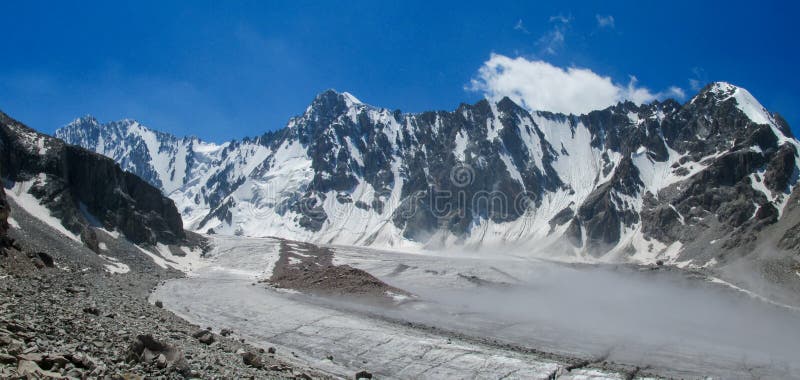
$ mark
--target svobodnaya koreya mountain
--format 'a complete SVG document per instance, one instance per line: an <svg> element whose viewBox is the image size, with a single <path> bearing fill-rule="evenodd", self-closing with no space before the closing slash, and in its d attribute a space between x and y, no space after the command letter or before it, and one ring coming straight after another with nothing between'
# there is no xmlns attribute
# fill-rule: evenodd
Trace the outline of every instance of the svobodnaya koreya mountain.
<svg viewBox="0 0 800 380"><path fill-rule="evenodd" d="M501 245L530 254L586 261L662 262L682 266L715 266L747 254L764 242L772 250L797 252L800 247L800 218L797 214L798 144L785 120L765 109L747 90L722 82L710 84L684 104L669 100L639 106L628 102L579 116L525 110L507 98L495 103L485 100L472 105L462 104L455 110L409 114L364 104L350 94L329 90L318 95L302 115L291 119L286 127L254 138L212 144L195 137L180 138L148 128L131 119L103 124L91 117L83 117L56 131L56 137L115 159L120 165L156 186L175 201L187 227L194 231L253 236L277 236L316 242L402 248L459 247L477 249ZM797 275L791 265L781 275Z"/></svg>

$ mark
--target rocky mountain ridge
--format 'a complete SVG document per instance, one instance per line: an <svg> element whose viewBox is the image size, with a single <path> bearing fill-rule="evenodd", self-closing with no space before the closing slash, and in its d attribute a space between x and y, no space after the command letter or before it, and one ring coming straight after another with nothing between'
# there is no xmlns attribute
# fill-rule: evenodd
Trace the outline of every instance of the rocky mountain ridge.
<svg viewBox="0 0 800 380"><path fill-rule="evenodd" d="M409 114L366 105L350 94L327 91L317 96L302 115L291 119L285 128L258 137L215 145L193 138L179 138L150 130L131 120L102 125L90 117L77 120L55 133L62 140L107 155L161 189L177 203L187 228L201 232L282 237L316 242L416 249L452 247L487 248L499 245L522 252L582 261L627 261L701 267L724 261L722 251L751 250L767 229L778 236L775 241L793 241L787 231L793 227L799 167L798 142L783 118L766 110L747 90L722 82L711 83L684 105L672 100L641 105L628 102L578 116L526 110L507 98L495 103L484 100L474 104L461 104L456 110Z"/></svg>
<svg viewBox="0 0 800 380"><path fill-rule="evenodd" d="M43 218L57 220L64 234L83 243L96 252L100 252L96 229L120 232L133 243L149 245L164 244L177 244L185 239L182 221L172 201L162 195L160 191L135 175L122 170L115 162L103 156L76 146L66 144L60 140L37 132L0 112L0 174L8 191L13 193L18 202L26 202L33 212L38 210Z"/></svg>

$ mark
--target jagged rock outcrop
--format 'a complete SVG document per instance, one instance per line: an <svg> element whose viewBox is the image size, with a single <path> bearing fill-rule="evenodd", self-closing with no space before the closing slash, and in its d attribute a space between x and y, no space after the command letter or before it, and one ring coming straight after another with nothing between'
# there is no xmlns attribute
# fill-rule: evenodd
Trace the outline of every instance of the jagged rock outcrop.
<svg viewBox="0 0 800 380"><path fill-rule="evenodd" d="M133 174L124 171L111 159L77 146L68 145L57 139L34 131L0 112L0 173L11 190L29 195L49 210L50 215L58 219L66 229L78 236L91 248L98 249L94 228L104 228L111 231L117 230L133 242L153 245L157 243L175 244L185 238L181 217L172 201L162 195L160 191Z"/></svg>

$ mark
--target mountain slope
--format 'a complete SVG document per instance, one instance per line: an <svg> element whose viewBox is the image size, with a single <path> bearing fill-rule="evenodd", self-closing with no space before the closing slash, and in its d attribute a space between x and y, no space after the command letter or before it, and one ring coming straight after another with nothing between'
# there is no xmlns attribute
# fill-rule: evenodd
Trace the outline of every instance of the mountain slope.
<svg viewBox="0 0 800 380"><path fill-rule="evenodd" d="M766 111L746 90L720 82L711 84L684 105L671 100L638 106L627 102L581 116L527 111L507 98L495 104L484 100L472 105L462 104L453 112L442 111L407 114L364 104L348 93L327 91L317 96L303 114L290 120L286 128L255 138L218 145L152 132L131 121L102 124L82 118L55 133L57 137L107 155L162 189L175 200L190 230L253 236L278 236L317 242L411 248L509 246L529 254L558 255L580 260L629 261L652 263L661 260L674 265L701 267L720 261L720 246L729 251L752 246L766 226L784 226L793 216L790 197L798 180L798 143L783 119Z"/></svg>
<svg viewBox="0 0 800 380"><path fill-rule="evenodd" d="M28 212L35 213L65 235L83 243L96 252L100 251L95 229L118 230L133 243L150 245L179 243L186 238L181 218L172 201L162 195L158 189L151 186L133 174L123 171L113 160L34 131L0 112L0 175L17 203L24 203L28 208Z"/></svg>

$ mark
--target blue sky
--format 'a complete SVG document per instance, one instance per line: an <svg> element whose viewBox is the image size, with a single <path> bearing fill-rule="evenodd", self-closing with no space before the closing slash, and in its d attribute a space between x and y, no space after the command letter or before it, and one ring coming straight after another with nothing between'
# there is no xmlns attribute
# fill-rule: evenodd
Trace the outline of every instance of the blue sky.
<svg viewBox="0 0 800 380"><path fill-rule="evenodd" d="M0 109L36 129L51 132L76 117L89 113L104 121L133 117L154 128L181 135L192 134L214 141L255 135L284 126L290 117L301 113L317 93L329 88L350 92L366 103L412 112L435 109L453 110L458 104L517 90L535 106L567 107L588 88L606 92L604 99L578 99L588 105L618 97L646 99L695 93L694 85L722 79L748 89L769 109L783 114L797 132L800 128L800 79L794 74L798 59L798 6L790 2L576 2L504 2L358 1L326 3L316 1L190 2L48 2L27 1L0 3L3 56L0 60ZM502 72L520 73L522 78L535 77L538 72L562 74L567 84L577 83L576 91L565 94L561 80L509 89L491 73L499 64ZM590 87L580 83L581 73L589 75Z"/></svg>

